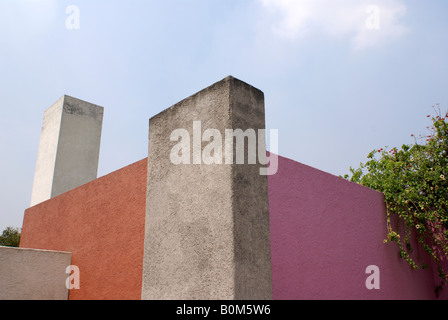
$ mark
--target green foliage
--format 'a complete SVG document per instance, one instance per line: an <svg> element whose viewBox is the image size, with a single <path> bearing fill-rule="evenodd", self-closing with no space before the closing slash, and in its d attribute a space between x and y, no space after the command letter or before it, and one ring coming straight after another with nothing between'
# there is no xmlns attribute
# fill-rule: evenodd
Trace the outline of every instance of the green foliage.
<svg viewBox="0 0 448 320"><path fill-rule="evenodd" d="M19 228L7 227L3 232L1 236L0 237L0 246L13 247L19 247L20 239L20 230Z"/></svg>
<svg viewBox="0 0 448 320"><path fill-rule="evenodd" d="M415 145L404 145L400 148L374 150L368 156L368 161L357 169L350 168L351 177L346 174L345 178L365 186L382 192L385 196L387 208L387 218L388 234L383 243L394 242L398 245L400 256L416 269L427 267L423 264L419 265L412 257L413 249L411 244L412 234L416 235L418 242L422 247L434 260L438 267L440 275L446 285L448 278L448 270L444 270L441 262L445 260L446 269L448 257L448 135L448 114L442 115L439 108L435 108L436 115L432 117L432 126L428 127L429 134L415 139ZM392 214L397 216L404 230L394 230L391 221ZM419 145L419 140L424 142Z"/></svg>

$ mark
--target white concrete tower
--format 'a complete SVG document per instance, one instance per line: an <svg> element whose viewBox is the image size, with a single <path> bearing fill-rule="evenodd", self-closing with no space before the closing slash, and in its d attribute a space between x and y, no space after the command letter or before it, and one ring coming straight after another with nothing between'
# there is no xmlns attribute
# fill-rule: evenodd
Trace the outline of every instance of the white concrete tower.
<svg viewBox="0 0 448 320"><path fill-rule="evenodd" d="M97 178L101 133L104 108L69 96L65 95L45 111L35 172L31 201L31 207L91 181Z"/></svg>

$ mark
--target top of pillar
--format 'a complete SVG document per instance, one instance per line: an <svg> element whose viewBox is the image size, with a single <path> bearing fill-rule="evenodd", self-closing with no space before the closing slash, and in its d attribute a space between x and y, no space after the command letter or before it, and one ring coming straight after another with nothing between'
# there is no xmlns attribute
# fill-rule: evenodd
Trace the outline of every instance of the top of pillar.
<svg viewBox="0 0 448 320"><path fill-rule="evenodd" d="M211 85L188 97L182 100L152 117L150 120L158 117L165 113L173 110L181 105L186 101L191 100L195 98L199 95L207 94L207 93L224 88L228 88L230 96L231 92L231 88L245 88L254 93L257 99L264 99L264 93L259 89L241 80L229 75L223 79Z"/></svg>

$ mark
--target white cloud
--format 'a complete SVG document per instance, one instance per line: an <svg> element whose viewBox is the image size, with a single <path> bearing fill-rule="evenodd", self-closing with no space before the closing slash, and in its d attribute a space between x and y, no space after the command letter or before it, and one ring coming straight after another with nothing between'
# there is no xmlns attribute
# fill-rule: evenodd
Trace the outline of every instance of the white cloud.
<svg viewBox="0 0 448 320"><path fill-rule="evenodd" d="M403 0L337 0L258 0L272 17L272 31L277 35L294 41L311 35L322 34L334 37L349 37L353 49L359 50L383 44L404 34L407 29L400 20L406 13L407 8ZM372 23L376 24L379 28L372 28Z"/></svg>

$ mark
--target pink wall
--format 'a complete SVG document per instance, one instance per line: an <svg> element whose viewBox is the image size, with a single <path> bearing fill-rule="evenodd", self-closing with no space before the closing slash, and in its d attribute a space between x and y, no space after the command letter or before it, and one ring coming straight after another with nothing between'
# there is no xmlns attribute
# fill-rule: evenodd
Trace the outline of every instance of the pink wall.
<svg viewBox="0 0 448 320"><path fill-rule="evenodd" d="M283 157L279 157L278 174L269 177L269 199L270 203L273 283L274 299L288 300L305 299L435 299L433 275L431 270L413 270L402 260L398 257L398 250L395 244L383 244L386 233L384 196L380 193ZM368 290L365 284L367 277L366 268L373 264L380 268L380 290Z"/></svg>

